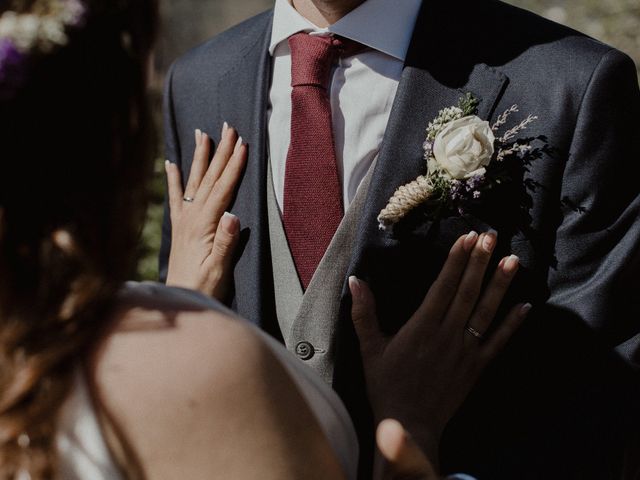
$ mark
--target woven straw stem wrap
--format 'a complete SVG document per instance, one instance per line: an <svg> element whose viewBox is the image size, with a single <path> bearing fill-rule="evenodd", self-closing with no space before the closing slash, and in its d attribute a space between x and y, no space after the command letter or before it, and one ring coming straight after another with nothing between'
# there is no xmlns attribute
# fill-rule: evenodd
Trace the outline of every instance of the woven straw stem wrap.
<svg viewBox="0 0 640 480"><path fill-rule="evenodd" d="M414 181L398 188L378 217L381 229L386 229L399 221L403 218L415 208L429 199L432 193L432 188L431 184L426 176L420 176Z"/></svg>

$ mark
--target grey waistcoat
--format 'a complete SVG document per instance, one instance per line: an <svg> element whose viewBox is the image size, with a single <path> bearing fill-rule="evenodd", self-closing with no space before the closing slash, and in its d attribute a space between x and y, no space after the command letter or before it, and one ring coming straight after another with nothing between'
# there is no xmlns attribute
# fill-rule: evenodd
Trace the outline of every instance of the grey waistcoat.
<svg viewBox="0 0 640 480"><path fill-rule="evenodd" d="M279 324L287 349L294 353L316 371L326 382L331 383L333 378L335 334L342 293L360 218L363 209L375 161L359 188L314 275L305 293L302 288L288 244L274 190L270 164L268 168L267 195L270 240L273 270L276 310Z"/></svg>

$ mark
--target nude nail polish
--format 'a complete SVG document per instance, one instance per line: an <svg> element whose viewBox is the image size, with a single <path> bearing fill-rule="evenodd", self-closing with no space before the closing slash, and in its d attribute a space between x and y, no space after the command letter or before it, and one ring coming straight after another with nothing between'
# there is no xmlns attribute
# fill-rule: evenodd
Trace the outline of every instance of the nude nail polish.
<svg viewBox="0 0 640 480"><path fill-rule="evenodd" d="M243 141L242 137L239 137L234 148L234 154L238 152L243 143Z"/></svg>
<svg viewBox="0 0 640 480"><path fill-rule="evenodd" d="M515 273L517 270L519 266L519 259L516 255L512 255L506 259L504 263L503 270L507 275L511 275Z"/></svg>
<svg viewBox="0 0 640 480"><path fill-rule="evenodd" d="M221 221L222 227L225 231L227 233L231 235L235 235L237 233L239 225L237 221L237 216L229 212L225 212L222 217Z"/></svg>
<svg viewBox="0 0 640 480"><path fill-rule="evenodd" d="M519 314L521 318L522 318L526 317L531 310L532 309L532 305L529 303L525 303L520 309Z"/></svg>
<svg viewBox="0 0 640 480"><path fill-rule="evenodd" d="M356 297L360 294L361 290L360 287L360 283L357 277L355 276L350 276L349 279L349 284L350 290L353 296Z"/></svg>
<svg viewBox="0 0 640 480"><path fill-rule="evenodd" d="M463 244L464 249L468 252L472 250L472 249L475 245L478 239L478 233L474 231L471 231L466 237Z"/></svg>
<svg viewBox="0 0 640 480"><path fill-rule="evenodd" d="M482 242L482 247L487 253L491 253L494 248L496 243L497 233L495 230L489 230L484 236Z"/></svg>

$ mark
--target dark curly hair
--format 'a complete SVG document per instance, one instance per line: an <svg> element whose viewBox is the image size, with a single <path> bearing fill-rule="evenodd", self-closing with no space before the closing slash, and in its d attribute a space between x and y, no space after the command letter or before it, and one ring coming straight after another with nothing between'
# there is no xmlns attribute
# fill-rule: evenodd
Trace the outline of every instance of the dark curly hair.
<svg viewBox="0 0 640 480"><path fill-rule="evenodd" d="M133 274L136 248L147 203L146 185L151 173L154 142L146 99L146 77L155 30L157 10L156 0L83 0L87 13L83 26L69 33L69 43L49 54L33 55L18 89L0 99L0 479L14 478L20 470L28 472L32 479L52 478L56 469L55 436L57 415L72 386L73 372L103 334L113 298L123 282ZM0 1L0 14L7 10L26 12L47 0Z"/></svg>

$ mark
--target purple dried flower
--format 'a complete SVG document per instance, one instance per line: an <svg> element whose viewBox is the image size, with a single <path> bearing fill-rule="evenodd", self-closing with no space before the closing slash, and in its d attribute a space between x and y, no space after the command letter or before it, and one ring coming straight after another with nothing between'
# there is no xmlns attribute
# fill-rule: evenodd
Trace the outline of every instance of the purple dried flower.
<svg viewBox="0 0 640 480"><path fill-rule="evenodd" d="M0 39L0 81L4 80L10 73L14 73L14 71L22 62L24 55L18 51L13 41L7 38Z"/></svg>
<svg viewBox="0 0 640 480"><path fill-rule="evenodd" d="M467 190L475 190L483 184L485 180L485 175L483 174L479 174L468 179L467 182L469 189Z"/></svg>
<svg viewBox="0 0 640 480"><path fill-rule="evenodd" d="M452 181L449 193L449 197L452 202L461 202L465 200L468 192L468 188L466 182L462 181L456 180Z"/></svg>
<svg viewBox="0 0 640 480"><path fill-rule="evenodd" d="M22 84L26 73L25 71L26 65L26 56L18 50L13 42L7 38L2 38L0 41L0 99L9 96Z"/></svg>

